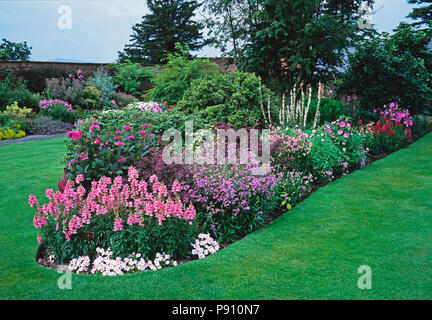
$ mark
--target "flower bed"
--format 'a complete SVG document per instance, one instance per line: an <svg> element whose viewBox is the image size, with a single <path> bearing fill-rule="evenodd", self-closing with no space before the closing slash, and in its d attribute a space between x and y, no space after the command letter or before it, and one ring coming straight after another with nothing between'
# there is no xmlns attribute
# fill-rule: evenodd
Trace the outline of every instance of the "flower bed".
<svg viewBox="0 0 432 320"><path fill-rule="evenodd" d="M207 164L183 165L163 163L160 145L156 143L157 136L149 132L153 125L145 121L155 115L170 115L163 106L151 102L131 105L124 109L101 112L99 118L79 121L74 131L68 133L66 177L60 185L60 191L47 190L48 204L40 205L34 195L29 198L30 205L38 208L33 222L42 234L38 239L46 250L45 257L41 257L40 264L49 267L65 262L71 271L107 275L117 275L172 266L194 259L201 259L208 255L256 230L293 207L319 187L369 163L367 157L403 146L411 141L410 131L414 122L409 114L392 103L379 112L380 118L377 122L364 125L361 120L355 124L350 117L343 116L314 130L295 127L271 127L270 136L272 161L267 175L257 176L252 174L255 164ZM95 238L88 244L82 235L91 231ZM131 115L137 116L136 121L129 122Z"/></svg>

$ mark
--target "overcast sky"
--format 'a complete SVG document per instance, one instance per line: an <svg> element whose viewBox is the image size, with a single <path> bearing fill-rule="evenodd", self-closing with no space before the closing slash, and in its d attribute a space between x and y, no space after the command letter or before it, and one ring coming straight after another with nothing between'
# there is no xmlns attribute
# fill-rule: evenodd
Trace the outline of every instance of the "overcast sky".
<svg viewBox="0 0 432 320"><path fill-rule="evenodd" d="M93 0L83 1L79 0L65 1L48 0L44 1L28 0L0 0L0 38L5 38L11 41L26 41L33 47L31 61L73 61L96 62L113 62L117 57L117 51L122 50L124 46L129 40L132 25L141 21L141 17L148 12L144 0L113 0L103 1ZM407 15L414 6L408 5L407 0L377 0L374 9L378 11L372 15L372 22L379 31L391 32ZM72 22L71 29L60 29L58 25L59 16L58 9L63 5L69 5L71 9ZM217 56L219 51L207 47L199 52L198 56Z"/></svg>

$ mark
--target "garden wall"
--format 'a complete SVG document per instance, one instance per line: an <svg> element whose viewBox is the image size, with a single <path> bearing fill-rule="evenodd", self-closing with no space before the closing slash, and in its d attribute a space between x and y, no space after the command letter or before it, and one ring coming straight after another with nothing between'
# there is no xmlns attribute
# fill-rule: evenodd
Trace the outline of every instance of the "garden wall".
<svg viewBox="0 0 432 320"><path fill-rule="evenodd" d="M3 74L6 70L11 69L14 74L27 80L27 85L30 90L34 92L43 92L45 85L45 79L50 78L65 77L79 69L80 69L86 74L91 74L99 68L102 67L110 73L112 69L108 63L91 63L69 62L60 62L16 61L0 61L0 80L2 80L1 74ZM212 58L211 61L217 63L221 69L227 72L231 72L237 70L235 65L224 59ZM151 87L149 80L148 83L143 83L143 88L147 89ZM151 67L155 65L143 65Z"/></svg>

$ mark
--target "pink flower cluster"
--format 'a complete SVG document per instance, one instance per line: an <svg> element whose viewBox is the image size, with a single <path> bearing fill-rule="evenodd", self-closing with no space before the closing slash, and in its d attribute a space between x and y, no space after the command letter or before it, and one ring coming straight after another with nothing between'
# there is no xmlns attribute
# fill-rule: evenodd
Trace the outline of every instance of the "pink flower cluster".
<svg viewBox="0 0 432 320"><path fill-rule="evenodd" d="M46 100L46 99L39 102L39 107L42 109L50 111L53 110L50 108L56 104L60 104L64 106L67 110L69 112L74 112L72 105L65 101L58 99L54 99Z"/></svg>
<svg viewBox="0 0 432 320"><path fill-rule="evenodd" d="M391 102L389 106L384 105L384 110L380 112L381 117L385 118L386 119L391 120L397 123L404 124L407 129L408 129L413 126L413 122L412 118L408 109L399 109L399 108L398 104L392 103Z"/></svg>
<svg viewBox="0 0 432 320"><path fill-rule="evenodd" d="M277 128L273 128L270 133L271 153L273 159L272 162L275 166L289 167L294 169L298 167L303 158L310 154L312 146L312 142L310 139L309 135L298 128L284 130L279 127Z"/></svg>
<svg viewBox="0 0 432 320"><path fill-rule="evenodd" d="M68 242L83 226L90 225L94 216L105 215L114 220L113 230L119 231L124 228L124 222L128 225L138 225L144 228L146 219L156 219L160 225L169 218L183 219L192 224L196 212L194 207L190 202L187 208L177 195L184 187L177 183L169 191L166 186L159 181L155 175L151 177L149 183L143 180L138 180L138 171L133 167L129 167L128 182L124 183L123 178L119 176L114 179L103 177L98 181L92 181L90 190L87 194L84 186L74 183L83 181L83 177L79 175L75 181L69 180L64 189L63 193L59 192L54 193L52 189L48 189L45 193L50 203L37 206L37 212L33 220L36 228L41 229L48 224L50 219L57 229L61 229ZM34 207L39 203L34 195L30 195L29 200L30 206Z"/></svg>
<svg viewBox="0 0 432 320"><path fill-rule="evenodd" d="M361 133L356 131L354 127L351 124L351 118L341 116L338 120L334 121L330 124L327 123L322 126L321 129L330 136L334 143L341 145L343 153L347 151L346 147L348 140L351 136L356 134L361 136Z"/></svg>
<svg viewBox="0 0 432 320"><path fill-rule="evenodd" d="M77 72L77 79L80 81L84 80L84 74L83 74L81 69L78 69ZM73 74L69 74L69 78L71 79L75 79L75 76Z"/></svg>

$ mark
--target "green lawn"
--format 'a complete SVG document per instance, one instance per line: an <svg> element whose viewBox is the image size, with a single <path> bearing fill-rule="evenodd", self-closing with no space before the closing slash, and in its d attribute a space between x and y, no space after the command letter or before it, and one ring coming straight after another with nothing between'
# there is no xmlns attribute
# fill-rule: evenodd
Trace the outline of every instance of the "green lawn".
<svg viewBox="0 0 432 320"><path fill-rule="evenodd" d="M171 269L112 277L72 275L73 290L60 290L57 286L58 273L38 266L34 259L37 248L36 232L32 223L33 211L27 204L28 194L34 193L41 198L46 188L54 188L62 174L60 161L64 148L63 139L33 142L0 147L0 298L5 299L384 299L432 299L432 133L407 148L320 189L297 207L268 226L208 258ZM361 264L372 267L373 290L361 290L357 288L358 268Z"/></svg>

